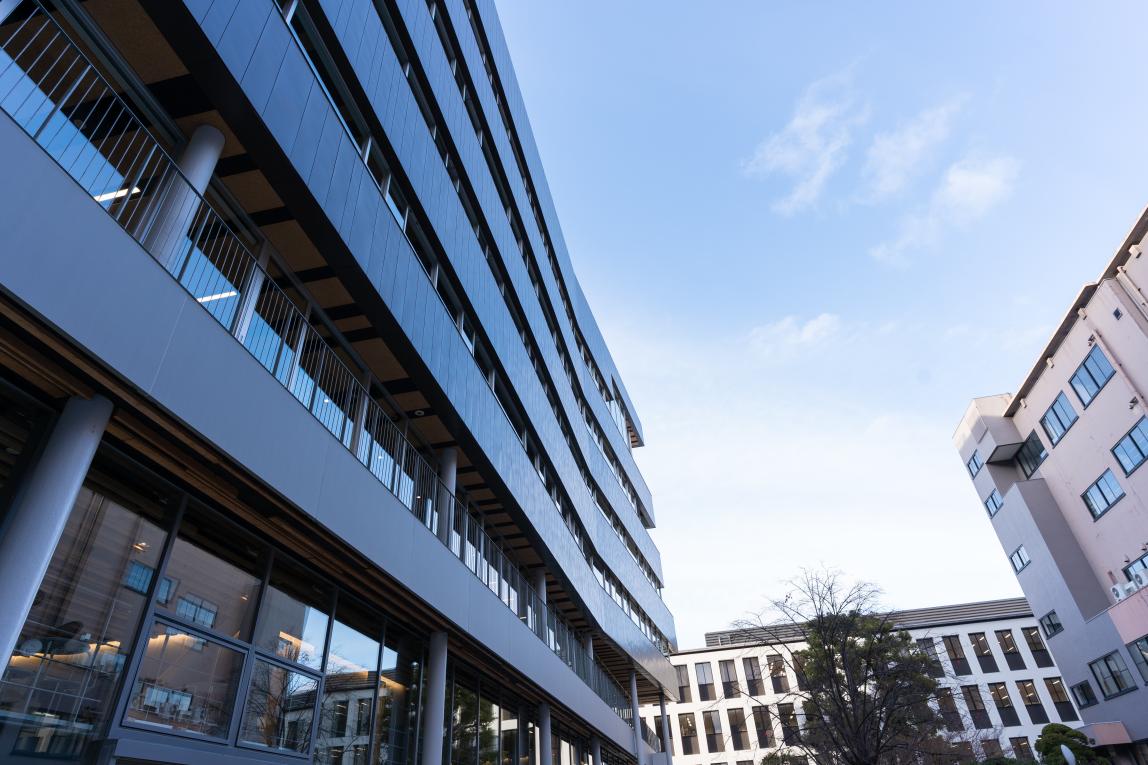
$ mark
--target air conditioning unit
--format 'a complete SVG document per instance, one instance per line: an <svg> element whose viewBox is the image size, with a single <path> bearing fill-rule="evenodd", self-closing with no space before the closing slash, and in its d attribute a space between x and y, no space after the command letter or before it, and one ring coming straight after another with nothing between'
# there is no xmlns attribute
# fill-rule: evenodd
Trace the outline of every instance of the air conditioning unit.
<svg viewBox="0 0 1148 765"><path fill-rule="evenodd" d="M1139 586L1135 581L1130 581L1123 584L1125 597L1137 593Z"/></svg>
<svg viewBox="0 0 1148 765"><path fill-rule="evenodd" d="M1133 574L1133 581L1137 586L1139 588L1143 588L1148 587L1148 572L1142 571L1138 571Z"/></svg>
<svg viewBox="0 0 1148 765"><path fill-rule="evenodd" d="M1110 591L1112 595L1116 601L1122 601L1125 596L1124 590L1122 586L1118 584L1110 586Z"/></svg>

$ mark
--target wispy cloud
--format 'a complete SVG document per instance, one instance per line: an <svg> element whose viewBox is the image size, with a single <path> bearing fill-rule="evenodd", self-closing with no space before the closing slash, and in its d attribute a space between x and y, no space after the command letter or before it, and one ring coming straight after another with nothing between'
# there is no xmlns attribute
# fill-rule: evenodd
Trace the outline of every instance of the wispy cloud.
<svg viewBox="0 0 1148 765"><path fill-rule="evenodd" d="M1019 163L1012 157L1001 156L990 158L977 158L967 157L949 166L925 208L902 218L898 235L893 239L873 247L869 253L875 260L896 265L905 265L911 252L932 246L946 230L966 227L981 218L1011 195L1019 169Z"/></svg>
<svg viewBox="0 0 1148 765"><path fill-rule="evenodd" d="M868 187L864 196L867 201L880 201L896 194L918 175L924 164L950 135L953 122L967 99L963 96L957 96L921 112L892 131L877 134L869 147L863 173Z"/></svg>
<svg viewBox="0 0 1148 765"><path fill-rule="evenodd" d="M800 348L819 345L840 332L841 320L838 315L830 313L823 313L804 321L798 317L790 315L776 321L754 327L749 334L749 343L754 352L764 359L772 359Z"/></svg>
<svg viewBox="0 0 1148 765"><path fill-rule="evenodd" d="M791 120L782 130L766 137L755 149L753 156L744 163L743 170L747 176L785 176L795 183L789 193L773 204L774 211L783 215L791 215L813 205L820 197L829 179L845 162L855 129L868 119L868 107L860 102L852 83L852 67L811 84L798 102Z"/></svg>

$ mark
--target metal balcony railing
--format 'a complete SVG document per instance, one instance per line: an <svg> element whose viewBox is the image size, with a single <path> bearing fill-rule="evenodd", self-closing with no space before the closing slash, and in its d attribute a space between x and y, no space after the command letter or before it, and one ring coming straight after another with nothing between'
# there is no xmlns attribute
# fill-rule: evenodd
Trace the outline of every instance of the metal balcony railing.
<svg viewBox="0 0 1148 765"><path fill-rule="evenodd" d="M38 0L24 0L13 5L0 1L0 107L129 234L288 391L394 495L418 518L430 534L438 534L439 516L450 519L450 533L439 536L454 555L622 718L628 719L628 697L603 668L594 661L556 610L544 604L534 588L460 501L448 491L435 470L408 440L360 381L361 376L313 328L306 314L273 280L247 245L181 173L175 161Z"/></svg>
<svg viewBox="0 0 1148 765"><path fill-rule="evenodd" d="M663 751L663 747L660 735L653 730L648 724L642 721L641 726L642 737L645 742L655 753L659 753Z"/></svg>

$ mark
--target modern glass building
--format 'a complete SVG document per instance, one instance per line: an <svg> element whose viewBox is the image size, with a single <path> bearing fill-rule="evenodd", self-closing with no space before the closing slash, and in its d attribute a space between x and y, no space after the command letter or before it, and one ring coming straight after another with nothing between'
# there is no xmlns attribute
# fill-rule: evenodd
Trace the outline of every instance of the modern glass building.
<svg viewBox="0 0 1148 765"><path fill-rule="evenodd" d="M646 765L663 759L663 734L639 723L638 707L676 697L673 618L664 604L651 496L631 454L643 441L641 425L573 272L491 0L0 0L0 657L0 762L228 763L309 761L406 765Z"/></svg>

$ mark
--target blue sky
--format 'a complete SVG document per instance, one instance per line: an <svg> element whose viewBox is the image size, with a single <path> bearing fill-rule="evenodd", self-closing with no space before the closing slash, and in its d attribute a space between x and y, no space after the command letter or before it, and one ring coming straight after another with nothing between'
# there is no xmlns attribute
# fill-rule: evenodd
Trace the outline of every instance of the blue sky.
<svg viewBox="0 0 1148 765"><path fill-rule="evenodd" d="M648 444L636 453L653 494L670 604L682 647L701 645L703 633L755 612L801 566L828 565L881 586L895 608L1018 595L1020 590L949 440L971 397L1015 390L1081 285L1099 274L1148 200L1148 154L1142 150L1148 115L1135 30L1148 28L1148 7L1138 3L883 4L558 2L498 0L498 7L575 267L642 419Z"/></svg>

